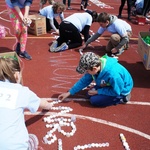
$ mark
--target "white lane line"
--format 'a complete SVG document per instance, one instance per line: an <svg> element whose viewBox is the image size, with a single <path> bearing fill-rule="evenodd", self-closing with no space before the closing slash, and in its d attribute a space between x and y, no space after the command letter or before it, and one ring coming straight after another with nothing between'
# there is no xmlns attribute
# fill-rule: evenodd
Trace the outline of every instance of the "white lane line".
<svg viewBox="0 0 150 150"><path fill-rule="evenodd" d="M131 101L126 104L140 105L150 106L150 102L141 102Z"/></svg>
<svg viewBox="0 0 150 150"><path fill-rule="evenodd" d="M126 104L137 105L141 105L150 106L150 102L138 102L134 101L130 101ZM90 101L88 99L80 98L68 98L64 101ZM44 100L46 99L47 100L51 100L51 101L55 100L59 100L56 98L40 98Z"/></svg>
<svg viewBox="0 0 150 150"><path fill-rule="evenodd" d="M42 36L34 37L36 36L30 37L28 35L28 39L37 39L41 40L42 39L47 39L45 40L49 39L53 39L52 40L57 38L53 36L46 37ZM98 40L108 40L111 38L109 37L99 37ZM11 39L15 39L15 37L12 37L8 36L2 39L8 40ZM129 39L137 41L139 39L137 38L131 38ZM97 40L97 42L98 42L98 41Z"/></svg>

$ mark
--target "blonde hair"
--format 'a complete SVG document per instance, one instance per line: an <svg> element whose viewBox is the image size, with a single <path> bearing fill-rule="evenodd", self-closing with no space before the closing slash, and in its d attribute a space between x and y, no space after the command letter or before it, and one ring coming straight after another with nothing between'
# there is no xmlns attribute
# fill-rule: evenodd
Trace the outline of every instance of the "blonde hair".
<svg viewBox="0 0 150 150"><path fill-rule="evenodd" d="M53 9L54 13L56 13L58 9L59 7L62 12L66 9L66 6L61 2L55 2L53 5Z"/></svg>
<svg viewBox="0 0 150 150"><path fill-rule="evenodd" d="M13 83L17 83L16 79L15 79L14 75L16 71L20 72L21 69L18 61L12 58L2 58L1 56L0 61L0 81L4 81L8 80Z"/></svg>

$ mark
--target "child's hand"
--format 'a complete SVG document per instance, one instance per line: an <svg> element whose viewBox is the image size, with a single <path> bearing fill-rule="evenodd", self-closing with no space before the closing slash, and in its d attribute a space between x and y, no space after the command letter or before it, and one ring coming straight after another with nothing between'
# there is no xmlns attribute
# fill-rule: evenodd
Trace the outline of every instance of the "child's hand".
<svg viewBox="0 0 150 150"><path fill-rule="evenodd" d="M85 44L85 43L79 48L83 50L88 46Z"/></svg>
<svg viewBox="0 0 150 150"><path fill-rule="evenodd" d="M118 52L119 51L115 48L114 47L111 51L112 54L114 54Z"/></svg>
<svg viewBox="0 0 150 150"><path fill-rule="evenodd" d="M45 109L48 110L52 109L53 105L52 103L48 102L48 103Z"/></svg>
<svg viewBox="0 0 150 150"><path fill-rule="evenodd" d="M59 34L59 30L56 30L56 34L60 35Z"/></svg>
<svg viewBox="0 0 150 150"><path fill-rule="evenodd" d="M70 92L66 92L68 93L62 93L62 94L58 96L58 100L64 101L62 100L66 99L69 95L70 97Z"/></svg>
<svg viewBox="0 0 150 150"><path fill-rule="evenodd" d="M31 22L32 22L30 18L23 18L23 22L25 26L30 26Z"/></svg>
<svg viewBox="0 0 150 150"><path fill-rule="evenodd" d="M90 95L97 95L98 94L97 90L94 89L96 88L93 88L89 90L88 93Z"/></svg>
<svg viewBox="0 0 150 150"><path fill-rule="evenodd" d="M47 110L50 110L53 106L53 104L51 100L41 100L40 103L40 108Z"/></svg>

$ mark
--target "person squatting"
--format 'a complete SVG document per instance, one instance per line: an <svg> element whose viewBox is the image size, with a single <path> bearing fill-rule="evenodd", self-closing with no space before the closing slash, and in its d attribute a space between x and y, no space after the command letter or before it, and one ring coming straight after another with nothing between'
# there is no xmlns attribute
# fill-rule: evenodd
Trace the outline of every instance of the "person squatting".
<svg viewBox="0 0 150 150"><path fill-rule="evenodd" d="M128 49L128 45L130 38L132 35L132 29L130 25L125 21L117 18L117 16L109 14L105 12L103 12L98 15L97 22L98 22L100 26L97 32L86 41L82 47L82 49L85 49L88 45L89 44L94 41L99 37L106 31L107 31L113 34L110 37L110 39L106 47L106 52L115 55L120 55L125 51L123 50Z"/></svg>
<svg viewBox="0 0 150 150"><path fill-rule="evenodd" d="M92 52L85 52L81 57L79 61L79 65L77 66L76 71L81 74L84 74L73 86L68 92L60 94L58 97L58 99L63 101L64 100L71 95L73 95L80 91L89 85L91 84L94 80L96 85L88 90L87 94L87 98L90 99L90 103L94 106L99 107L103 107L120 104L124 104L128 102L129 101L131 97L131 93L133 86L133 80L130 74L126 68L120 64L116 58L110 57L106 55L105 55L101 57Z"/></svg>

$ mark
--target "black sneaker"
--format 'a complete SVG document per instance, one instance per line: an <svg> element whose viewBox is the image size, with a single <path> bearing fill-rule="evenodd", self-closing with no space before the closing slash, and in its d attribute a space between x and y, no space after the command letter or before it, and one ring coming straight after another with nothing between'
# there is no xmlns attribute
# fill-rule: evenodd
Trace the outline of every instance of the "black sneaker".
<svg viewBox="0 0 150 150"><path fill-rule="evenodd" d="M16 50L15 50L18 55L20 54L20 43L17 43Z"/></svg>
<svg viewBox="0 0 150 150"><path fill-rule="evenodd" d="M80 6L81 11L82 10L84 10L84 7L82 3Z"/></svg>
<svg viewBox="0 0 150 150"><path fill-rule="evenodd" d="M129 14L128 19L130 22L131 20L131 18Z"/></svg>
<svg viewBox="0 0 150 150"><path fill-rule="evenodd" d="M25 50L24 52L20 52L19 56L28 60L31 60L32 58Z"/></svg>
<svg viewBox="0 0 150 150"><path fill-rule="evenodd" d="M119 16L117 17L121 19L123 17L121 15L117 15Z"/></svg>
<svg viewBox="0 0 150 150"><path fill-rule="evenodd" d="M127 95L122 99L120 101L121 104L125 104L130 101L131 97L131 93L130 93Z"/></svg>

